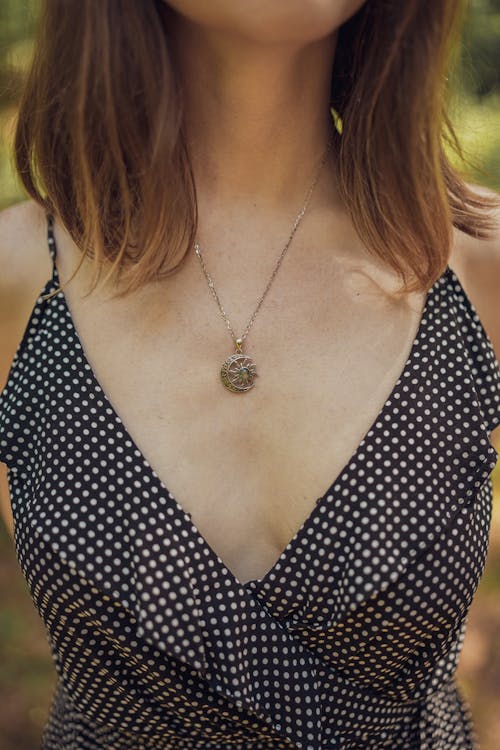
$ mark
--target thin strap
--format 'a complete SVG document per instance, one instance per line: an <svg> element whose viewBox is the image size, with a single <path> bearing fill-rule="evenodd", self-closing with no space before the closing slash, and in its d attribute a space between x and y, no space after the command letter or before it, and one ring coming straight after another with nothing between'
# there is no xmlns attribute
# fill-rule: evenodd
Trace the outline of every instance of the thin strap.
<svg viewBox="0 0 500 750"><path fill-rule="evenodd" d="M42 301L46 301L57 295L60 289L60 283L56 264L57 248L54 233L54 219L52 214L46 212L47 228L47 238L50 256L52 260L52 277L50 282L46 285L54 288L46 294L41 296Z"/></svg>
<svg viewBox="0 0 500 750"><path fill-rule="evenodd" d="M47 238L50 256L51 256L53 269L52 276L52 281L56 282L59 286L59 280L56 263L57 249L56 242L54 234L54 218L52 214L48 213L46 214L47 222Z"/></svg>

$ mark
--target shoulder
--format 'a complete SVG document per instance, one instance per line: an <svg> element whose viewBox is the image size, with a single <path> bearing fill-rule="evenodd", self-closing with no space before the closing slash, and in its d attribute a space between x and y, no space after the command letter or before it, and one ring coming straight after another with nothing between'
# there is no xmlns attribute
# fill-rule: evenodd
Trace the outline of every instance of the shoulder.
<svg viewBox="0 0 500 750"><path fill-rule="evenodd" d="M52 274L52 263L47 245L45 215L40 206L33 201L27 200L0 211L0 266L2 270L0 277L0 336L2 343L0 354L0 388L3 386L12 360L39 293Z"/></svg>
<svg viewBox="0 0 500 750"><path fill-rule="evenodd" d="M463 273L472 274L478 267L490 264L491 269L498 269L500 262L500 194L483 186L469 185L473 192L480 196L492 197L498 201L498 207L491 209L490 215L493 225L493 230L490 237L483 239L470 236L458 230L454 232L454 243L450 260L450 265L455 264Z"/></svg>
<svg viewBox="0 0 500 750"><path fill-rule="evenodd" d="M52 264L46 239L46 219L42 208L33 200L26 200L0 211L0 326L0 392L6 382L11 364L37 298L46 281L51 277ZM6 469L5 465L0 462L0 511L7 529L13 538L14 532L14 525L10 503Z"/></svg>
<svg viewBox="0 0 500 750"><path fill-rule="evenodd" d="M46 240L46 222L44 210L34 201L30 199L18 203L0 211L0 260L2 271L0 284L2 293L8 292L12 289L24 287L32 280L35 286L51 272L51 261Z"/></svg>
<svg viewBox="0 0 500 750"><path fill-rule="evenodd" d="M489 239L479 239L467 235L455 229L453 248L450 256L449 265L456 274L476 311L493 345L498 360L500 361L500 207L491 210L494 228ZM483 187L471 186L479 194L487 194L500 199L500 195Z"/></svg>

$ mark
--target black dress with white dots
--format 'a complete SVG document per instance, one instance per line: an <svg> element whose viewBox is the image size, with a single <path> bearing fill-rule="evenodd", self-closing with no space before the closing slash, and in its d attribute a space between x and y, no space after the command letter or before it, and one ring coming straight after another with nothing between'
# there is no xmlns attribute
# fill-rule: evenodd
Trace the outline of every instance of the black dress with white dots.
<svg viewBox="0 0 500 750"><path fill-rule="evenodd" d="M500 423L500 369L487 335L455 273L448 267L430 289L407 361L387 400L347 464L320 499L270 570L261 578L242 583L227 568L146 460L102 389L86 357L62 290L49 299L43 298L59 285L52 217L48 216L48 238L54 273L38 297L0 397L0 460L8 466L17 556L33 600L44 623L58 678L41 745L44 750L372 750L467 750L476 747L469 710L454 680L468 610L483 570L487 553L492 497L491 473L498 458L489 433Z"/></svg>

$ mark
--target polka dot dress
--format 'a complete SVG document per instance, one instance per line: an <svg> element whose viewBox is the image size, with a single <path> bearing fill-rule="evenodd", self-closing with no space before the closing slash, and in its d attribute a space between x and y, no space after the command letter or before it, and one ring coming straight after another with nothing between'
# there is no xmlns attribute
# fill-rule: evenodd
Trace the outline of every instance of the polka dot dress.
<svg viewBox="0 0 500 750"><path fill-rule="evenodd" d="M492 497L491 473L497 458L489 433L500 421L500 371L490 342L455 273L448 267L428 292L417 334L403 370L383 407L345 467L320 499L272 568L262 578L241 583L222 562L140 452L95 377L75 329L63 292L44 299L59 283L55 262L52 276L38 297L0 398L0 460L8 465L17 555L35 605L45 625L59 680L41 742L44 750L371 750L466 750L475 746L469 711L454 680L469 607L483 570L487 551ZM57 255L51 220L48 216L49 248L53 261Z"/></svg>

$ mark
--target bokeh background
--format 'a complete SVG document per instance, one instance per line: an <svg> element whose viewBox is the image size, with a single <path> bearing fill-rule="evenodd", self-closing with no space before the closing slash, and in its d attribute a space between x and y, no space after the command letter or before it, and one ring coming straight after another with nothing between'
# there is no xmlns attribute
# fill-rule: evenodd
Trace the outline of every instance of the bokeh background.
<svg viewBox="0 0 500 750"><path fill-rule="evenodd" d="M43 626L28 594L27 586L16 561L12 541L0 520L0 750L34 750L39 747L41 731L45 721L55 681L55 674ZM463 39L456 69L450 77L451 92L450 109L453 121L463 147L465 160L454 157L469 179L500 191L500 0L471 0L468 4ZM459 667L459 683L470 704L482 750L500 750L500 461L493 474L495 495L490 548L485 572L470 613L466 638ZM0 0L0 210L25 198L13 171L11 146L16 115L16 104L33 48L33 36L39 9L39 0Z"/></svg>

